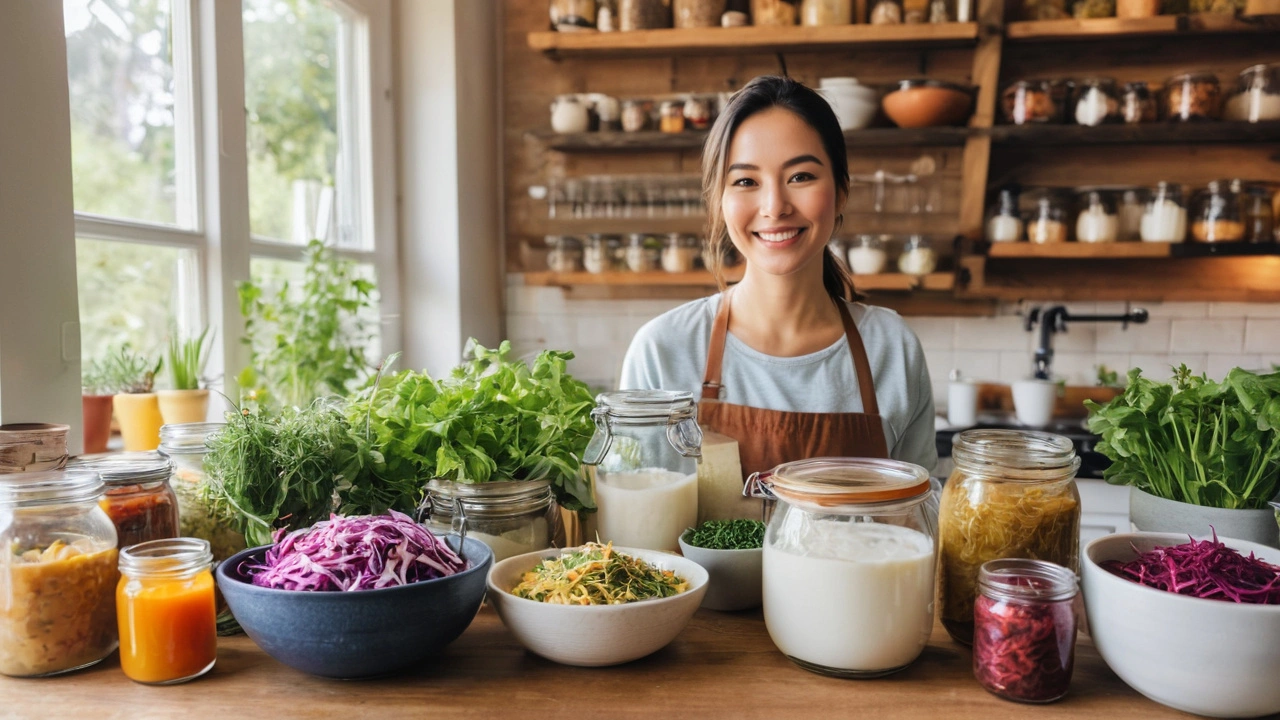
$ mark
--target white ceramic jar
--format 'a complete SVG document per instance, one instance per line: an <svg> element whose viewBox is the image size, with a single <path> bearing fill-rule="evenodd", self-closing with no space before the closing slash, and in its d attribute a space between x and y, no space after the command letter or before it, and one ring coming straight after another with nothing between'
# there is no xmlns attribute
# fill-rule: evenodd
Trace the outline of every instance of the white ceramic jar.
<svg viewBox="0 0 1280 720"><path fill-rule="evenodd" d="M551 126L556 133L567 134L586 132L589 126L589 114L587 106L574 95L563 95L556 98L551 107Z"/></svg>

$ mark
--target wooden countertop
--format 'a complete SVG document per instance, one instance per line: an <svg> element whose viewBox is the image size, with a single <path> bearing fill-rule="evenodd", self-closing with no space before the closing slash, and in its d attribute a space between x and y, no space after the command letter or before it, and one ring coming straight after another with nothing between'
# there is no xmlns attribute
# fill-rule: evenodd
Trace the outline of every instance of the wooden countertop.
<svg viewBox="0 0 1280 720"><path fill-rule="evenodd" d="M760 612L724 613L701 610L674 643L644 659L619 667L588 669L557 665L525 651L486 605L468 630L435 661L397 677L360 681L327 680L306 675L272 660L244 635L220 639L218 664L208 675L189 684L154 688L130 682L122 673L115 655L94 668L57 678L20 680L0 676L0 717L59 717L128 719L195 717L327 718L401 716L455 718L647 717L761 718L876 717L913 718L1136 718L1193 717L1164 707L1135 693L1110 671L1086 639L1080 640L1070 694L1062 701L1041 707L1003 701L980 688L971 676L969 651L951 642L939 624L924 654L907 670L887 678L859 681L826 678L798 668L778 652L769 638Z"/></svg>

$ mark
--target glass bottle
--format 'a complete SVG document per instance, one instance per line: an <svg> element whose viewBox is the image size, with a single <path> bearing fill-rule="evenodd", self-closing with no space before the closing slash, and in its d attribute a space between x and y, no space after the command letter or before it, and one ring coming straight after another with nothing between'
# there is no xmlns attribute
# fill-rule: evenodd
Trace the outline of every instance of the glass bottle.
<svg viewBox="0 0 1280 720"><path fill-rule="evenodd" d="M1077 624L1073 603L1079 591L1074 572L1057 564L1036 560L1014 558L988 561L980 567L974 617L973 668L975 677L986 690L1009 700L1030 703L1049 703L1066 695L1072 675Z"/></svg>
<svg viewBox="0 0 1280 720"><path fill-rule="evenodd" d="M696 421L696 407L691 393L654 390L633 390L599 394L592 415L596 430L584 453L583 464L593 467L599 539L619 546L667 551L677 551L679 534L696 524L698 504L697 462L701 455L702 432Z"/></svg>
<svg viewBox="0 0 1280 720"><path fill-rule="evenodd" d="M216 663L217 644L215 586L212 574L213 557L208 541L194 538L177 538L146 542L123 549L119 556L120 579L116 591L116 604L120 638L120 666L129 679L143 684L166 685L185 682L207 673Z"/></svg>
<svg viewBox="0 0 1280 720"><path fill-rule="evenodd" d="M427 484L427 525L436 534L460 533L463 518L467 536L483 541L494 553L494 562L518 555L552 547L559 525L559 508L555 501L549 480L523 481L502 481L471 484L434 479ZM462 511L461 515L454 514L459 506Z"/></svg>
<svg viewBox="0 0 1280 720"><path fill-rule="evenodd" d="M921 276L931 274L937 267L937 255L926 239L920 235L911 235L905 242L901 253L898 258L898 267L901 272L908 275Z"/></svg>
<svg viewBox="0 0 1280 720"><path fill-rule="evenodd" d="M0 485L0 598L0 674L16 677L39 677L69 672L98 663L116 649L118 639L115 609L115 588L118 577L116 530L100 504L105 484L96 472L81 470L8 474Z"/></svg>
<svg viewBox="0 0 1280 720"><path fill-rule="evenodd" d="M1141 240L1145 242L1183 242L1186 236L1187 224L1187 212L1180 185L1161 181L1152 191L1141 220L1140 232Z"/></svg>
<svg viewBox="0 0 1280 720"><path fill-rule="evenodd" d="M1091 243L1115 242L1119 236L1119 218L1112 195L1095 189L1082 189L1077 196L1077 206L1079 210L1076 220L1076 238L1078 242Z"/></svg>
<svg viewBox="0 0 1280 720"><path fill-rule="evenodd" d="M1274 218L1272 193L1268 188L1260 185L1251 185L1246 187L1242 196L1242 214L1246 228L1245 240L1252 243L1269 243L1274 241Z"/></svg>
<svg viewBox="0 0 1280 720"><path fill-rule="evenodd" d="M684 114L683 103L675 101L665 101L660 104L659 119L659 130L664 133L679 133L685 131L685 118Z"/></svg>
<svg viewBox="0 0 1280 720"><path fill-rule="evenodd" d="M1171 77L1166 83L1165 89L1166 103L1166 117L1171 120L1186 121L1194 120L1219 119L1221 114L1221 90L1219 82L1215 74L1211 72L1194 72L1181 74Z"/></svg>
<svg viewBox="0 0 1280 720"><path fill-rule="evenodd" d="M1061 436L1034 431L977 429L961 432L952 440L954 468L943 490L939 519L941 571L939 591L940 617L951 638L966 645L972 644L979 569L986 561L1005 558L1028 558L1057 563L1074 571L1078 569L1080 501L1074 478L1080 462L1069 439Z"/></svg>
<svg viewBox="0 0 1280 720"><path fill-rule="evenodd" d="M1034 195L1034 208L1026 225L1027 238L1031 242L1041 244L1061 243L1067 240L1068 234L1066 222L1067 209L1065 200L1060 194L1050 191L1040 191Z"/></svg>
<svg viewBox="0 0 1280 720"><path fill-rule="evenodd" d="M887 264L888 257L886 248L880 238L869 234L861 234L854 238L847 251L848 265L852 273L856 275L873 275L883 272Z"/></svg>
<svg viewBox="0 0 1280 720"><path fill-rule="evenodd" d="M1125 84L1121 95L1120 108L1124 122L1130 124L1155 122L1157 118L1157 107L1156 100L1146 82L1142 81L1133 81Z"/></svg>
<svg viewBox="0 0 1280 720"><path fill-rule="evenodd" d="M700 244L697 237L692 235L682 235L678 233L669 233L662 251L661 262L663 270L672 273L681 273L693 271L700 252Z"/></svg>
<svg viewBox="0 0 1280 720"><path fill-rule="evenodd" d="M179 537L179 511L177 499L170 482L173 466L172 461L156 452L138 452L79 457L70 462L68 468L86 470L98 473L104 482L105 491L100 504L112 521L117 531L117 546L123 548L146 541Z"/></svg>
<svg viewBox="0 0 1280 720"><path fill-rule="evenodd" d="M1114 80L1107 78L1090 78L1080 81L1073 110L1075 122L1080 125L1095 126L1110 122L1115 122L1121 119L1120 106Z"/></svg>
<svg viewBox="0 0 1280 720"><path fill-rule="evenodd" d="M661 266L661 259L662 243L657 238L640 233L634 233L629 236L625 254L627 268L633 272L645 272L658 270Z"/></svg>
<svg viewBox="0 0 1280 720"><path fill-rule="evenodd" d="M1246 229L1241 213L1241 202L1238 187L1239 181L1213 181L1196 196L1194 220L1191 225L1191 235L1194 240L1205 243L1230 242L1244 241Z"/></svg>
<svg viewBox="0 0 1280 720"><path fill-rule="evenodd" d="M1019 194L1015 188L1002 188L999 192L997 201L992 210L987 222L986 231L987 241L996 243L1016 242L1022 240L1023 224L1018 208Z"/></svg>
<svg viewBox="0 0 1280 720"><path fill-rule="evenodd" d="M1239 76L1237 89L1225 103L1223 117L1228 120L1249 122L1253 123L1272 120L1280 120L1280 63L1255 65L1242 71Z"/></svg>
<svg viewBox="0 0 1280 720"><path fill-rule="evenodd" d="M817 458L784 464L747 480L751 496L777 500L764 539L762 576L765 625L776 646L792 661L811 672L840 677L861 678L882 676L906 668L922 653L932 630L937 551L934 494L927 470L907 462L866 458Z"/></svg>
<svg viewBox="0 0 1280 720"><path fill-rule="evenodd" d="M548 267L551 271L559 273L570 273L582 270L584 253L581 241L575 238L566 236L547 236L546 241L550 249L547 258Z"/></svg>

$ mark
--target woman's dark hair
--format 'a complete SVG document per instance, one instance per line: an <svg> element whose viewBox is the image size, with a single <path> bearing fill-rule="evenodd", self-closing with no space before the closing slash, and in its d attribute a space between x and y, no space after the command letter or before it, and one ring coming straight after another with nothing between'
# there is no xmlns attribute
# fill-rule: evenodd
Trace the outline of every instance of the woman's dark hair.
<svg viewBox="0 0 1280 720"><path fill-rule="evenodd" d="M833 110L824 98L806 86L790 78L774 76L758 76L734 94L715 122L704 147L702 164L704 200L708 210L707 242L710 267L722 291L725 286L723 275L723 258L731 243L721 208L726 181L729 147L738 127L752 115L774 107L779 107L794 113L817 132L830 162L836 187L837 205L842 205L848 194L849 186L848 158L843 134ZM852 301L861 298L854 288L852 276L827 247L823 256L823 286L832 298ZM842 213L837 218L835 233L840 230L844 218Z"/></svg>

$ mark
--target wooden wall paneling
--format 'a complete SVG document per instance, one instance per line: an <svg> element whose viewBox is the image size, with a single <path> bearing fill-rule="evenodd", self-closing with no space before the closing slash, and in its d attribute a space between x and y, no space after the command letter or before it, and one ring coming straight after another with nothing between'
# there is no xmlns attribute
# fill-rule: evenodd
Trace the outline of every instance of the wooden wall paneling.
<svg viewBox="0 0 1280 720"><path fill-rule="evenodd" d="M996 148L992 151L991 186L1017 181L1025 187L1036 186L1075 187L1087 185L1112 184L1150 186L1161 180L1199 187L1214 179L1239 177L1255 180L1280 180L1280 143L1232 145L1170 145L1150 146L1128 145Z"/></svg>
<svg viewBox="0 0 1280 720"><path fill-rule="evenodd" d="M1280 256L1256 256L1188 259L1112 260L1105 263L1069 260L1010 260L986 259L984 286L976 294L1010 301L1025 299L1047 300L1150 301L1207 301L1280 302Z"/></svg>
<svg viewBox="0 0 1280 720"><path fill-rule="evenodd" d="M977 10L980 32L978 45L973 55L973 81L979 88L976 98L974 114L970 121L971 128L990 128L994 122L997 95L995 88L999 76L1002 53L1002 29L1004 13L1004 0L979 0ZM991 138L982 133L966 140L964 155L958 226L959 233L969 239L982 238L986 193L991 147Z"/></svg>

